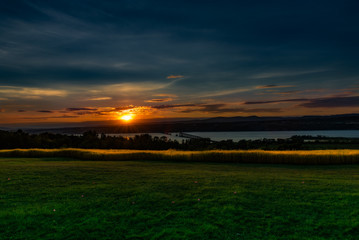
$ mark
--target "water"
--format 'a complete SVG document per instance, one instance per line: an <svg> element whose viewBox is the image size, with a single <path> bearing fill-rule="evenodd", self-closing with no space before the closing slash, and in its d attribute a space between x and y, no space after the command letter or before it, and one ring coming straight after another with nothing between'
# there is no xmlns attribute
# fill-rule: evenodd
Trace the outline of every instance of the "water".
<svg viewBox="0 0 359 240"><path fill-rule="evenodd" d="M126 138L133 138L137 135L148 134L152 136L152 137L156 137L160 138L162 137L166 137L167 139L176 140L180 142L183 140L185 140L188 138L183 138L178 136L179 133L172 133L168 134L162 133L122 133L118 134L106 134L106 136L120 136Z"/></svg>
<svg viewBox="0 0 359 240"><path fill-rule="evenodd" d="M193 135L211 139L217 141L226 140L230 139L234 141L245 140L256 140L265 138L270 139L282 139L289 138L295 135L299 135L302 136L306 135L315 136L338 137L355 138L359 138L359 130L315 130L311 131L252 131L230 132L185 132ZM163 134L165 133L147 133L154 137L160 137L164 136L168 139L180 141L187 139L177 135L180 133ZM106 134L109 136L120 136L128 138L132 138L136 135L146 134L144 133L124 133L122 134Z"/></svg>

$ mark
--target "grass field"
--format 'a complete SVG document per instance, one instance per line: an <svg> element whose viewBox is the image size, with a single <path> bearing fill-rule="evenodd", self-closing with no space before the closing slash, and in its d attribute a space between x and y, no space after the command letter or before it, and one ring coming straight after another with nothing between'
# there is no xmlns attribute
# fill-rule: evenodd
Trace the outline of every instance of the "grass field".
<svg viewBox="0 0 359 240"><path fill-rule="evenodd" d="M64 149L20 149L0 150L0 157L63 157L84 160L118 161L139 160L156 161L189 162L215 162L222 163L226 162L237 163L258 163L281 164L304 164L308 165L319 164L359 164L359 150L326 150L280 151L248 150L223 150L201 151L188 151L166 150L157 151L155 150L114 150L92 149L76 149L66 148Z"/></svg>
<svg viewBox="0 0 359 240"><path fill-rule="evenodd" d="M0 158L0 239L240 239L359 239L359 165L306 166L258 164L161 162L135 161L82 161L59 158Z"/></svg>

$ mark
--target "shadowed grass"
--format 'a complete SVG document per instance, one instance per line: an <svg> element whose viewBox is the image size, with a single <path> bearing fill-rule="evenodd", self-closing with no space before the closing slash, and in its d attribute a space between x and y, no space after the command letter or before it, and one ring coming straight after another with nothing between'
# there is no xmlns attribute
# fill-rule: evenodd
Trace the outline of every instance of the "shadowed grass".
<svg viewBox="0 0 359 240"><path fill-rule="evenodd" d="M157 160L164 161L195 162L223 162L244 163L297 164L355 164L359 163L359 150L321 150L299 151L275 151L253 150L237 150L189 151L185 151L167 150L163 151L143 150L110 150L88 149L13 149L11 150L0 150L0 157L64 157L85 160L114 161L143 160L153 161Z"/></svg>
<svg viewBox="0 0 359 240"><path fill-rule="evenodd" d="M356 239L359 233L359 193L359 166L316 166L221 164L213 163L158 162L136 161L74 161L70 159L2 158L0 164L0 239L240 239Z"/></svg>

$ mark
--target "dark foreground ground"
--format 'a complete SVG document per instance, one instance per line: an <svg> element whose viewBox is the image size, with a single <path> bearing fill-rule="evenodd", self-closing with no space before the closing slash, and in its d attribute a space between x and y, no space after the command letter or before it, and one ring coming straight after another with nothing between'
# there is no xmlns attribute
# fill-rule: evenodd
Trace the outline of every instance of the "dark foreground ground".
<svg viewBox="0 0 359 240"><path fill-rule="evenodd" d="M79 161L68 159L38 159L0 158L0 239L240 239L359 239L359 165L325 166L253 165L238 164L182 163L131 161L121 162Z"/></svg>

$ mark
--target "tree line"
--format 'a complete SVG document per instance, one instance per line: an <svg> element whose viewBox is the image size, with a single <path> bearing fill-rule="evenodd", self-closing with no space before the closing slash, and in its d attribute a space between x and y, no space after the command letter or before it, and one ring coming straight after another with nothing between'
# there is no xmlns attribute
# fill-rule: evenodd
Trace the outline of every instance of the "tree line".
<svg viewBox="0 0 359 240"><path fill-rule="evenodd" d="M18 132L0 131L0 149L29 148L43 148L47 149L64 148L106 149L127 149L150 150L165 150L169 149L188 150L212 150L216 149L229 150L241 149L246 150L252 149L275 150L299 150L322 149L359 149L359 139L315 137L309 136L296 136L286 139L241 140L236 142L231 140L219 141L212 141L208 138L194 139L188 139L180 142L162 137L153 137L148 134L137 135L132 138L128 138L116 136L108 136L104 134L99 134L94 131L88 131L78 136L74 135L56 134L50 133L30 134L18 129Z"/></svg>

